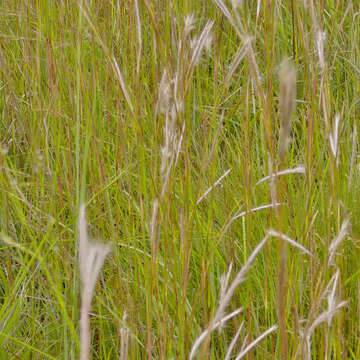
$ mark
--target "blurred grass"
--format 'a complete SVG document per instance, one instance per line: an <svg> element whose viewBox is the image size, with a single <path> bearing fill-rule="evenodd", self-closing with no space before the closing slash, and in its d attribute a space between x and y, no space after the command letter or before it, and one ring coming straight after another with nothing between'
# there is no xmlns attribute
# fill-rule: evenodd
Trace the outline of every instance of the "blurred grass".
<svg viewBox="0 0 360 360"><path fill-rule="evenodd" d="M141 60L137 73L139 43L136 30L135 2L113 1L32 1L0 2L0 33L0 231L21 246L16 248L2 242L0 250L0 359L75 359L78 353L79 283L77 264L76 219L80 200L85 197L93 235L111 243L114 251L105 266L93 304L93 359L118 359L124 313L130 333L128 359L186 359L194 341L211 320L219 301L220 277L232 262L236 272L269 228L281 226L283 232L311 250L314 256L310 258L291 248L287 249L286 320L289 359L301 358L300 330L311 309L335 272L327 263L329 245L346 217L350 216L351 230L339 249L335 262L341 274L338 297L350 303L336 315L330 330L325 323L314 333L312 352L315 358L342 359L360 359L359 335L359 165L358 146L353 150L352 136L355 126L359 127L359 4L337 0L315 2L319 23L326 33L324 91L330 123L327 129L320 99L321 80L310 11L297 1L262 1L258 17L256 2L245 2L239 10L245 29L251 36L266 98L265 109L254 87L248 60L242 61L227 87L224 80L238 48L242 45L234 30L211 1L139 2L142 31ZM197 35L209 19L215 20L213 44L209 58L203 57L195 69L190 91L184 100L185 134L181 153L160 206L159 251L155 254L150 242L150 227L153 201L161 192L160 170L161 150L164 144L164 117L155 114L159 84L164 68L174 69L177 59L177 42L182 32L185 16L195 14L196 27L191 36ZM249 341L277 322L279 262L278 240L272 239L259 257L231 303L231 309L245 306L245 312L212 338L204 358L222 359L238 325L244 320ZM284 169L304 163L307 175L285 175L279 185L279 195L284 201L280 220L274 209L257 212L235 221L224 235L223 228L241 205L244 211L271 202L268 182L255 186L257 181L268 174L266 135L270 140L270 152L276 168L280 123L278 111L279 67L283 57L291 57L297 68L297 105L292 127L292 139ZM247 358L252 359L280 359L280 336L278 331L261 343ZM341 115L339 166L332 158L329 139L336 113ZM113 55L119 65L133 106L133 112L124 97L112 61ZM230 167L231 173L196 206L198 198ZM268 115L271 127L265 130L263 123ZM319 313L326 309L326 302L319 307Z"/></svg>

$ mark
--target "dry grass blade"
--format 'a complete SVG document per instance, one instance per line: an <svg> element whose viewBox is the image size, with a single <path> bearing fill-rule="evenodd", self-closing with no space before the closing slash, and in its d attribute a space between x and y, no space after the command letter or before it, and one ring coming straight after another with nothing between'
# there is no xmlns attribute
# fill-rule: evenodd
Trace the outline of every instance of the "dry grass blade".
<svg viewBox="0 0 360 360"><path fill-rule="evenodd" d="M225 309L226 309L238 285L244 281L246 275L257 256L264 246L270 237L267 235L256 247L251 254L244 265L241 269L237 274L235 278L231 284L227 289L224 289L224 285L228 283L230 272L229 270L223 282L222 280L222 296L221 296L218 308L213 318L208 327L197 339L194 344L190 353L190 360L195 356L197 350L201 344L210 334L216 327L222 326L224 322L228 320L230 316L233 317L235 313L239 313L243 308L237 310L229 315L224 316ZM230 264L230 269L231 271L232 264Z"/></svg>
<svg viewBox="0 0 360 360"><path fill-rule="evenodd" d="M326 311L319 315L315 320L311 326L309 330L309 334L311 334L314 332L315 328L319 326L320 324L324 322L331 323L333 317L338 311L338 310L347 305L347 301L342 301L339 303L334 305Z"/></svg>
<svg viewBox="0 0 360 360"><path fill-rule="evenodd" d="M115 72L119 82L122 91L126 101L133 115L134 113L134 108L132 103L128 92L121 72L115 57L113 54L111 58L111 53L109 49L105 44L98 32L94 24L91 20L89 14L88 9L84 8L82 3L79 1L78 5L81 12L83 14L94 33L98 42L102 48L106 56L111 64L112 68Z"/></svg>
<svg viewBox="0 0 360 360"><path fill-rule="evenodd" d="M271 180L271 178L279 177L280 176L290 174L294 174L296 173L301 174L305 174L306 172L304 165L300 165L292 169L288 169L284 170L274 173L270 176L270 175L263 178L258 181L255 185L258 185L266 181Z"/></svg>
<svg viewBox="0 0 360 360"><path fill-rule="evenodd" d="M267 330L257 338L253 341L242 351L238 355L235 360L239 360L241 359L252 349L267 336L276 330L277 330L278 326L276 325L273 326Z"/></svg>
<svg viewBox="0 0 360 360"><path fill-rule="evenodd" d="M281 205L283 205L283 203L278 202L273 204L261 205L261 206L250 209L249 210L240 212L240 211L243 207L243 205L241 206L235 214L229 221L225 226L223 230L222 231L222 235L225 234L233 222L234 221L248 214L249 214L262 210L271 208L275 208Z"/></svg>
<svg viewBox="0 0 360 360"><path fill-rule="evenodd" d="M252 37L245 37L243 41L244 41L242 46L240 48L236 54L234 59L226 76L225 81L226 85L228 86L231 79L234 74L240 63L244 58L247 54L250 42L252 41Z"/></svg>
<svg viewBox="0 0 360 360"><path fill-rule="evenodd" d="M228 305L233 295L235 290L241 282L245 281L245 277L255 259L264 246L270 237L267 235L256 247L251 254L244 265L238 273L233 281L229 287L224 293L214 317L214 322L221 321L219 320L223 317L223 313Z"/></svg>
<svg viewBox="0 0 360 360"><path fill-rule="evenodd" d="M315 330L321 323L326 322L327 322L329 326L332 319L335 314L343 307L347 305L347 301L342 301L330 309L329 309L318 316L312 324L311 326L304 337L305 346L306 346L304 350L303 348L304 354L304 358L307 360L311 360L311 339L312 335Z"/></svg>
<svg viewBox="0 0 360 360"><path fill-rule="evenodd" d="M220 184L223 179L231 172L231 169L228 169L211 187L207 189L204 193L197 201L197 205L213 190L216 186Z"/></svg>
<svg viewBox="0 0 360 360"><path fill-rule="evenodd" d="M265 95L263 89L260 89L261 85L261 78L259 68L256 59L253 47L251 42L247 42L248 48L246 54L248 58L248 62L250 66L251 72L256 90L257 90L263 104L265 100ZM235 19L231 14L229 10L222 0L213 0L233 27L240 39L245 43L248 37L244 31L241 21L235 7L234 11L235 15Z"/></svg>
<svg viewBox="0 0 360 360"><path fill-rule="evenodd" d="M244 323L244 321L243 321L238 329L229 346L226 354L224 358L224 360L230 360L231 355L235 345L239 337L243 327Z"/></svg>
<svg viewBox="0 0 360 360"><path fill-rule="evenodd" d="M115 56L113 56L113 61L116 72L117 77L122 91L130 109L133 114L134 112L134 108L132 103L128 92L126 86L121 72L117 62Z"/></svg>
<svg viewBox="0 0 360 360"><path fill-rule="evenodd" d="M283 205L283 203L276 203L272 204L262 205L261 206L253 208L247 211L244 211L240 213L235 215L234 220L244 216L247 214L248 214L262 210L272 208L277 207L281 205Z"/></svg>
<svg viewBox="0 0 360 360"><path fill-rule="evenodd" d="M242 38L242 34L239 28L235 22L230 12L222 0L214 0L214 1L219 8L232 26L233 26L238 35Z"/></svg>
<svg viewBox="0 0 360 360"><path fill-rule="evenodd" d="M192 360L196 354L197 351L200 346L209 334L215 330L220 326L222 326L229 320L243 311L243 308L240 308L225 316L219 321L215 323L209 328L204 331L203 332L196 340L193 345L192 350L191 348L189 359Z"/></svg>
<svg viewBox="0 0 360 360"><path fill-rule="evenodd" d="M308 250L303 246L297 242L287 236L286 235L272 229L271 229L267 231L267 235L279 238L285 241L295 247L299 249L303 252L311 256L312 256L311 252Z"/></svg>
<svg viewBox="0 0 360 360"><path fill-rule="evenodd" d="M347 305L347 301L338 302L336 298L336 292L338 281L340 274L339 269L333 276L329 282L316 305L316 309L323 300L327 294L329 294L327 298L328 300L328 309L315 318L313 321L307 324L302 335L302 349L305 360L311 360L311 339L312 335L317 327L322 323L327 322L329 328L330 327L334 316L341 308Z"/></svg>
<svg viewBox="0 0 360 360"><path fill-rule="evenodd" d="M81 294L80 325L80 360L86 360L90 359L91 334L90 333L89 314L91 307L91 303L97 279L106 257L110 251L110 247L103 243L91 241L88 236L86 214L84 204L81 204L79 212L78 226L79 240L79 264L81 281L82 285Z"/></svg>
<svg viewBox="0 0 360 360"><path fill-rule="evenodd" d="M258 0L257 3L256 18L256 20L257 22L260 14L261 4L261 0Z"/></svg>

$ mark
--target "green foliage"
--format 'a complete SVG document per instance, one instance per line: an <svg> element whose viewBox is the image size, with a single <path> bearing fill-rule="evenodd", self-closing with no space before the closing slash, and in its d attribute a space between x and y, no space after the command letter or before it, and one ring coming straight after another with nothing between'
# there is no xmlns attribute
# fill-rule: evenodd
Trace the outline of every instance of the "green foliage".
<svg viewBox="0 0 360 360"><path fill-rule="evenodd" d="M336 300L349 302L335 313L331 323L321 323L311 335L311 359L359 359L359 253L360 197L358 137L359 121L359 6L356 1L245 1L237 10L226 4L233 18L240 21L242 33L250 36L254 59L249 49L228 81L227 76L237 53L245 42L213 1L166 1L138 0L139 15L137 19L136 1L29 1L3 1L0 6L0 238L0 359L77 359L79 350L79 296L80 282L78 266L77 221L80 202L85 199L91 235L110 244L112 248L95 291L91 316L93 359L118 359L124 340L128 339L127 359L188 359L194 341L209 325L219 305L221 277L233 263L232 280L269 229L280 231L312 252L311 257L279 238L271 238L251 267L245 281L236 290L226 311L230 312L242 306L245 311L228 322L221 331L212 333L199 351L197 358L222 359L242 320L245 324L233 353L238 353L246 335L249 343L276 323L279 327L248 354L249 359L307 358L304 332L328 308L326 288L338 269ZM279 64L289 57L297 70L296 108L292 115L290 142L284 160L277 156L281 131ZM212 43L209 53L204 48L196 65L191 63L198 37L209 21L214 21L210 32ZM329 264L329 248L347 218L351 225L335 252L333 264ZM256 185L260 179L278 171L294 168L302 163L307 174L287 174ZM174 122L170 123L170 108L160 109L165 94L160 87L163 75L170 92ZM194 14L193 28L184 36L185 18ZM280 201L283 205L251 212L254 208ZM324 31L324 64L322 68L320 34ZM338 137L336 158L329 140ZM335 133L336 114L340 114L339 131ZM211 187L230 168L230 172L215 187ZM176 74L178 90L174 99ZM243 210L246 215L232 219Z"/></svg>

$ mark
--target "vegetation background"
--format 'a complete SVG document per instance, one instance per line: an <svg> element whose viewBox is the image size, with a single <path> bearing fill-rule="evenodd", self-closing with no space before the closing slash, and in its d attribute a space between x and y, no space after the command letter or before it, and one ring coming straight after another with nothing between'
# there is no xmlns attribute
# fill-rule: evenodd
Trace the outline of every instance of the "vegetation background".
<svg viewBox="0 0 360 360"><path fill-rule="evenodd" d="M360 309L359 256L360 194L358 145L360 73L360 7L358 1L327 0L179 1L1 0L0 7L0 226L2 240L0 251L0 359L77 359L79 352L80 277L78 268L77 223L80 204L85 201L91 236L109 243L112 250L99 277L91 309L92 359L240 359L244 350L246 359L360 359ZM215 330L216 321L241 308L231 319ZM191 350L204 329L205 335L190 357ZM249 345L263 333L265 338L253 347Z"/></svg>

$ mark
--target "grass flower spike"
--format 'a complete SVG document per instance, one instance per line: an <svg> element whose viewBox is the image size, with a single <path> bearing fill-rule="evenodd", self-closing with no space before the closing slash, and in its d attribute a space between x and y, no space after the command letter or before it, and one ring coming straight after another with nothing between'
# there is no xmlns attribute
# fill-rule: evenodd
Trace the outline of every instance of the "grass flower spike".
<svg viewBox="0 0 360 360"><path fill-rule="evenodd" d="M81 293L80 334L80 344L81 348L80 353L80 360L90 360L90 351L91 339L89 319L89 312L91 307L91 303L97 279L106 257L110 251L110 247L102 242L95 242L90 240L88 234L85 206L83 203L80 207L78 223L79 243L79 262L81 282L82 286Z"/></svg>

